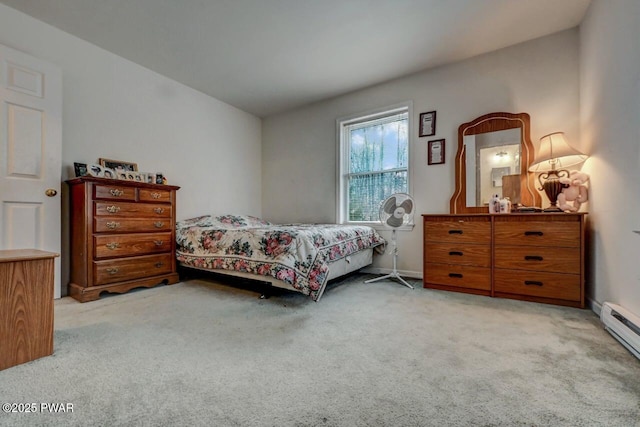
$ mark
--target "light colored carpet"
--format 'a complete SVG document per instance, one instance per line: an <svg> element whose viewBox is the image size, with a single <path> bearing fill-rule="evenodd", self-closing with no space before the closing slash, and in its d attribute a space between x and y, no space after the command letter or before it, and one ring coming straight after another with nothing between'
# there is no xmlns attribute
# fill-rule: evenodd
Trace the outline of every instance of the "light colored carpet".
<svg viewBox="0 0 640 427"><path fill-rule="evenodd" d="M73 402L74 413L46 414L0 414L0 425L151 425L272 426L553 426L640 426L640 362L605 332L592 311L420 289L411 290L394 282L362 283L368 276L358 275L330 286L319 304L297 293L283 293L264 301L254 292L202 279L133 292L83 304L65 298L56 302L55 355L0 372L0 401L5 402Z"/></svg>

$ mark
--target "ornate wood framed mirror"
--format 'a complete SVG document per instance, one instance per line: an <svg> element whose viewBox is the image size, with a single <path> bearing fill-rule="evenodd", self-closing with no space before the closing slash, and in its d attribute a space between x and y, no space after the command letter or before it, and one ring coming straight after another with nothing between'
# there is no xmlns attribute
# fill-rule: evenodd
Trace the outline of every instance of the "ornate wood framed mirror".
<svg viewBox="0 0 640 427"><path fill-rule="evenodd" d="M534 174L527 171L534 158L534 150L530 138L530 116L526 113L517 114L502 112L497 112L484 115L460 126L458 132L458 147L455 163L455 191L450 201L450 213L488 213L488 202L493 195L497 194L501 197L509 197L514 205L534 206L539 207L541 203L541 197L534 184Z"/></svg>

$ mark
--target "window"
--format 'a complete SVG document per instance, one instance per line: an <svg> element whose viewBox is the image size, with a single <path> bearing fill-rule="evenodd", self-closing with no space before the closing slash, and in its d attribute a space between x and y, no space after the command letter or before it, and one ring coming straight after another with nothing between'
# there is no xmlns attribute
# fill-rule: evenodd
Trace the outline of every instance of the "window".
<svg viewBox="0 0 640 427"><path fill-rule="evenodd" d="M410 104L404 104L381 112L338 121L340 164L338 216L340 223L357 222L379 222L379 204L391 194L399 192L409 193L409 130Z"/></svg>

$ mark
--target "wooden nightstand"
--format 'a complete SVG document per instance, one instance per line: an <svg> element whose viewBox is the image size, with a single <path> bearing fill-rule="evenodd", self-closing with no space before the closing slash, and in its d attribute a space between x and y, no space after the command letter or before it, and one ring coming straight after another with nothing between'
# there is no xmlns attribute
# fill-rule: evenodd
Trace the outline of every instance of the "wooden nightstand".
<svg viewBox="0 0 640 427"><path fill-rule="evenodd" d="M54 259L58 254L32 249L0 250L0 370L53 354L53 331Z"/></svg>

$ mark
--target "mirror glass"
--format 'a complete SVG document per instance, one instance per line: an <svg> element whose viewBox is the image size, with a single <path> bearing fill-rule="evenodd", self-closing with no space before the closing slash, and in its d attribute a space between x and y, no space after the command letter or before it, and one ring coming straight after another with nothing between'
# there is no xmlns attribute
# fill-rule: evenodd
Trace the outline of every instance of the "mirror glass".
<svg viewBox="0 0 640 427"><path fill-rule="evenodd" d="M520 203L520 149L521 131L517 128L464 136L464 141L466 156L466 184L467 192L466 207L484 206L488 207L489 201L495 194L501 198L508 197L515 204Z"/></svg>
<svg viewBox="0 0 640 427"><path fill-rule="evenodd" d="M534 155L529 133L530 123L528 114L524 113L517 114L500 112L487 114L460 126L458 130L458 150L456 156L456 189L450 203L450 213L488 213L488 202L495 194L501 198L508 197L514 206L540 206L540 195L534 185L534 173L527 172Z"/></svg>

